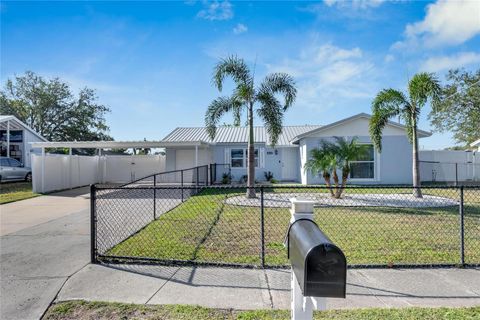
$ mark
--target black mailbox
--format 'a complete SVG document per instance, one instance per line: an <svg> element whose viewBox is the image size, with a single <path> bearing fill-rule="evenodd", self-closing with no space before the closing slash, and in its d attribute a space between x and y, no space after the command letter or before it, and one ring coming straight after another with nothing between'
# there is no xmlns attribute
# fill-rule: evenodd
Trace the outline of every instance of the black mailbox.
<svg viewBox="0 0 480 320"><path fill-rule="evenodd" d="M287 238L288 257L290 260L292 267L304 296L323 297L331 297L344 298L346 290L346 258L342 251L336 246L331 241L319 228L314 221L305 219L301 219L292 223L289 228Z"/></svg>

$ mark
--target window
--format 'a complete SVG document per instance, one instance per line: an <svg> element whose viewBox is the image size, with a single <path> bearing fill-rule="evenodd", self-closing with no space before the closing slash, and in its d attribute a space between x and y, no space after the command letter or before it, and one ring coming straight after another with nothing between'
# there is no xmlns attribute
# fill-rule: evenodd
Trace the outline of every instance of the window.
<svg viewBox="0 0 480 320"><path fill-rule="evenodd" d="M231 167L238 168L243 168L244 166L244 149L232 149L231 152Z"/></svg>
<svg viewBox="0 0 480 320"><path fill-rule="evenodd" d="M11 168L12 167L21 167L21 163L18 160L10 158L9 160Z"/></svg>
<svg viewBox="0 0 480 320"><path fill-rule="evenodd" d="M231 167L234 168L246 168L248 163L248 149L232 149L230 150L231 162ZM259 166L259 150L257 149L256 148L254 152L255 156L255 167L258 168Z"/></svg>
<svg viewBox="0 0 480 320"><path fill-rule="evenodd" d="M350 163L350 179L374 179L375 173L375 158L374 149L373 145L368 145L368 150L366 153Z"/></svg>
<svg viewBox="0 0 480 320"><path fill-rule="evenodd" d="M1 158L0 161L0 166L5 167L6 167L10 166L9 162L7 158Z"/></svg>

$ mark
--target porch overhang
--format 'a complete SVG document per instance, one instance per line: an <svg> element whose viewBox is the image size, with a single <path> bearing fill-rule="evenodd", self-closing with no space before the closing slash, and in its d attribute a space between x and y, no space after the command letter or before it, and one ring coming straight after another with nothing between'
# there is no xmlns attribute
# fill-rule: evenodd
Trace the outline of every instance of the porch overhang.
<svg viewBox="0 0 480 320"><path fill-rule="evenodd" d="M117 149L124 148L122 149L135 148L157 148L180 147L208 146L210 144L204 141L182 142L151 141L62 141L60 142L31 142L30 145L34 148L64 148L85 149L89 148L96 149Z"/></svg>

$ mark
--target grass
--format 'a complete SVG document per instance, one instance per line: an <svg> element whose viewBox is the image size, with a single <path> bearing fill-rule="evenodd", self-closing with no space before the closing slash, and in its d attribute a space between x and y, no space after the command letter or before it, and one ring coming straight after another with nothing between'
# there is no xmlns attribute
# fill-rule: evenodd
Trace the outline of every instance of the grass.
<svg viewBox="0 0 480 320"><path fill-rule="evenodd" d="M142 305L100 302L70 301L52 305L47 311L43 320L71 320L76 319L80 320L93 319L108 320L119 319L133 319L144 320L148 319L193 320L221 319L256 320L273 320L290 319L290 310L273 310L239 311L223 309L215 309L196 306L178 305ZM392 309L365 309L316 311L313 319L333 319L342 320L349 319L368 320L382 319L404 320L422 320L445 319L451 320L462 319L478 319L480 315L480 307L471 307L467 308L414 308Z"/></svg>
<svg viewBox="0 0 480 320"><path fill-rule="evenodd" d="M11 183L4 183L0 184L0 204L3 204L12 202L26 199L35 197L41 195L32 192L32 186L30 182L15 182Z"/></svg>
<svg viewBox="0 0 480 320"><path fill-rule="evenodd" d="M460 260L460 249L458 206L440 208L399 208L377 207L324 207L314 209L315 220L320 227L345 253L349 264L379 264L383 265L444 263L457 264ZM237 195L240 190L229 190L207 189L159 218L134 235L109 250L106 254L115 256L148 257L160 259L191 260L202 262L212 262L260 265L261 261L260 211L258 207L244 207L224 204L223 200L228 196ZM265 228L265 259L267 265L289 265L283 243L290 219L290 211L285 208L265 208L264 214ZM480 263L480 190L467 190L465 194L465 258L467 263ZM425 193L458 199L458 191L451 189L424 189ZM349 193L370 191L372 193L396 193L398 189L380 189L368 189L348 190Z"/></svg>

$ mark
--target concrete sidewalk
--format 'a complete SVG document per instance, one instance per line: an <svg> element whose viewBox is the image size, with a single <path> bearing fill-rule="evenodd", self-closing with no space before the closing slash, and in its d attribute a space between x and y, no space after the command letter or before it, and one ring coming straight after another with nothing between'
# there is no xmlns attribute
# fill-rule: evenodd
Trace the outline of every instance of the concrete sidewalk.
<svg viewBox="0 0 480 320"><path fill-rule="evenodd" d="M103 301L145 304L190 304L218 308L249 309L290 309L290 270L263 270L192 267L175 267L128 265L88 265L73 276L65 284L58 295L57 301L80 299L94 301ZM480 305L480 269L366 269L348 271L347 299L328 299L327 309L335 309L377 307L401 307L420 306L429 307L450 306L454 307Z"/></svg>

